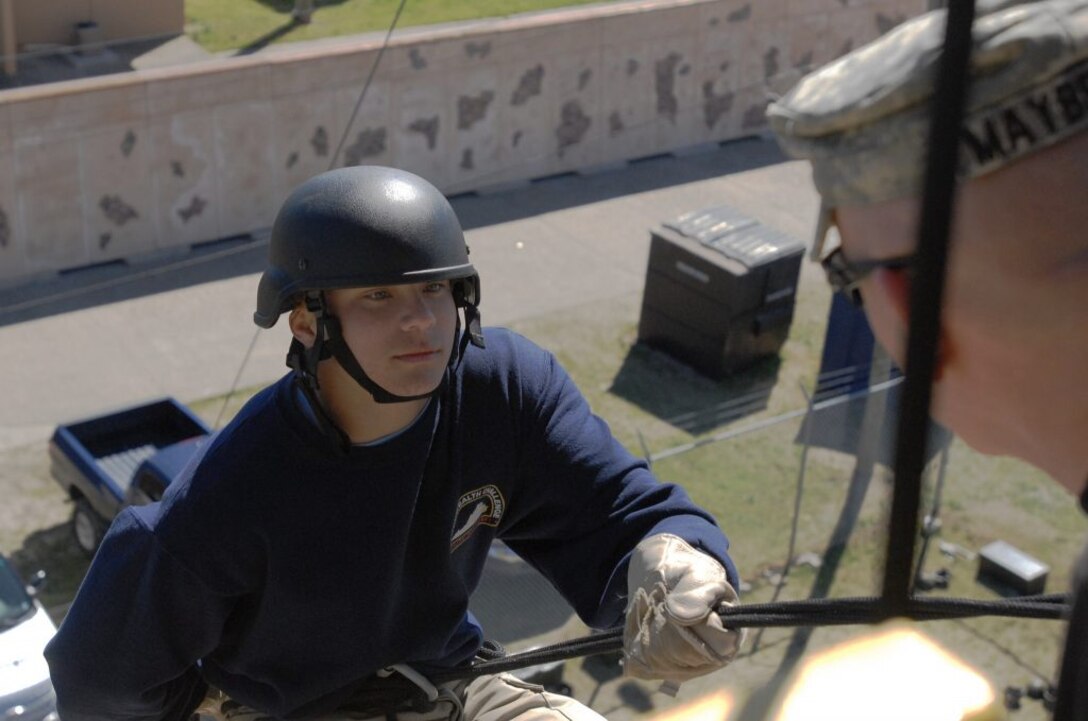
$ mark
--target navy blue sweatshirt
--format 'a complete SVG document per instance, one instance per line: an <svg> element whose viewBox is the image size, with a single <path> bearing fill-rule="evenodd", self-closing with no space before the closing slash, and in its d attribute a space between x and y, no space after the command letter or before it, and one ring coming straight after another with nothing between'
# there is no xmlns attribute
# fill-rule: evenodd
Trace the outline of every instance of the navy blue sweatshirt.
<svg viewBox="0 0 1088 721"><path fill-rule="evenodd" d="M276 717L297 718L333 710L349 698L355 685L378 670L402 661L425 668L453 666L474 657L484 634L467 608L493 539L500 538L551 581L588 625L604 629L620 622L626 599L626 560L639 540L654 533L673 532L723 562L735 587L737 574L727 555L727 541L711 517L693 504L681 488L656 481L645 465L617 443L552 356L513 332L488 328L486 351L470 345L443 392L406 431L382 443L341 452L334 441L321 434L298 403L297 379L291 374L254 397L208 446L202 459L173 482L161 503L125 510L113 523L66 619L46 651L62 719L186 719L209 683L241 702Z"/></svg>

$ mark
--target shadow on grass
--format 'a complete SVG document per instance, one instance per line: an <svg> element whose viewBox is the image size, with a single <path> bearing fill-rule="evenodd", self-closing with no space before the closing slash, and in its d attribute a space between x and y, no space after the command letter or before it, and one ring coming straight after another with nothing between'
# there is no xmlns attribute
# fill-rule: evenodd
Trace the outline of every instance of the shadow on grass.
<svg viewBox="0 0 1088 721"><path fill-rule="evenodd" d="M573 611L563 598L539 572L519 558L510 554L500 558L492 555L487 560L480 583L470 600L470 609L480 622L487 638L508 645L558 629L571 619Z"/></svg>
<svg viewBox="0 0 1088 721"><path fill-rule="evenodd" d="M264 48L279 39L285 36L293 30L303 25L301 21L292 16L287 22L253 41L240 48L236 51L235 55L240 56L252 54Z"/></svg>
<svg viewBox="0 0 1088 721"><path fill-rule="evenodd" d="M35 531L25 538L21 546L9 555L13 564L24 578L28 578L40 569L46 572L46 580L37 597L55 622L59 623L73 599L90 565L90 559L78 549L74 541L70 521L46 529Z"/></svg>
<svg viewBox="0 0 1088 721"><path fill-rule="evenodd" d="M582 669L595 681L599 684L603 684L621 677L623 671L620 661L622 655L619 651L609 653L592 655L584 657L582 663Z"/></svg>
<svg viewBox="0 0 1088 721"><path fill-rule="evenodd" d="M235 54L240 56L254 53L285 36L293 30L307 24L293 14L296 4L295 0L256 0L262 5L274 12L289 15L288 21L274 30L240 48ZM342 4L346 0L311 0L311 13L317 13L321 8Z"/></svg>
<svg viewBox="0 0 1088 721"><path fill-rule="evenodd" d="M295 0L256 0L257 3L275 12L283 14L291 13L295 7L296 3ZM312 0L312 5L315 12L324 7L334 6L343 4L346 0Z"/></svg>
<svg viewBox="0 0 1088 721"><path fill-rule="evenodd" d="M603 686L620 678L623 672L620 660L622 656L619 652L586 656L582 662L582 668L597 684L589 698L585 703L592 708L598 701L597 697ZM620 703L613 711L623 708L628 708L640 713L645 713L656 708L651 696L637 681L625 680L616 688L615 694Z"/></svg>
<svg viewBox="0 0 1088 721"><path fill-rule="evenodd" d="M617 690L617 695L623 702L625 706L641 713L645 713L654 709L655 705L651 696L641 686L634 682L628 681L620 685Z"/></svg>
<svg viewBox="0 0 1088 721"><path fill-rule="evenodd" d="M781 361L778 356L771 356L735 374L720 380L711 379L666 353L637 342L629 350L609 390L662 420L692 435L699 435L731 422L766 409L780 369Z"/></svg>

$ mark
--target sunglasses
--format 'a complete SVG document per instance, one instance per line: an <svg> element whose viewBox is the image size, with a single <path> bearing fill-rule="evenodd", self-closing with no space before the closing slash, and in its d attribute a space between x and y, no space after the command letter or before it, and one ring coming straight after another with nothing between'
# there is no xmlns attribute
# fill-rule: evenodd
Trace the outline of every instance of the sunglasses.
<svg viewBox="0 0 1088 721"><path fill-rule="evenodd" d="M884 268L899 270L909 269L913 266L915 258L914 254L886 259L851 262L845 256L841 247L837 247L820 260L821 264L834 291L843 295L857 307L863 306L859 286L860 282L877 269Z"/></svg>

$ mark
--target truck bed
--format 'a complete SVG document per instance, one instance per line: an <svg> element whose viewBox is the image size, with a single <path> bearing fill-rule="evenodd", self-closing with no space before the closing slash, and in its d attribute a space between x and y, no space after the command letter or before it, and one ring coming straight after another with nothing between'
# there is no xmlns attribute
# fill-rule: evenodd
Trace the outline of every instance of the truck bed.
<svg viewBox="0 0 1088 721"><path fill-rule="evenodd" d="M85 497L104 518L112 518L125 497L137 469L143 462L163 449L191 438L207 436L208 427L186 407L173 399L167 398L143 405L57 427L50 445L53 475L73 498Z"/></svg>

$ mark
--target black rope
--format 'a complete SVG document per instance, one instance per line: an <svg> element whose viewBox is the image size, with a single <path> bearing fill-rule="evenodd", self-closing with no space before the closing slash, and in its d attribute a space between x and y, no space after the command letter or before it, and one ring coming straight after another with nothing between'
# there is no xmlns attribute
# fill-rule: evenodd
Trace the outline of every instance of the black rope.
<svg viewBox="0 0 1088 721"><path fill-rule="evenodd" d="M725 626L731 628L806 626L869 625L885 619L883 598L873 596L830 599L814 599L723 607L717 611ZM586 656L619 652L623 647L623 628L613 629L564 642L505 656L501 645L486 641L473 664L446 669L431 669L425 674L435 686ZM997 616L1040 619L1061 619L1067 616L1070 600L1066 594L1047 594L989 601L958 598L909 598L902 616L917 621L949 620L983 616ZM426 702L417 686L395 675L370 677L360 684L345 707L375 715L383 709L405 709L426 710Z"/></svg>
<svg viewBox="0 0 1088 721"><path fill-rule="evenodd" d="M940 314L959 153L959 136L966 96L974 14L974 0L952 0L947 11L944 43L931 107L930 140L928 144L919 232L918 252L911 284L906 376L897 432L895 479L889 526L882 596L886 617L903 616L911 604L912 571L921 495L921 477L925 462L933 379L940 332Z"/></svg>
<svg viewBox="0 0 1088 721"><path fill-rule="evenodd" d="M871 625L886 619L882 597L871 596L828 599L812 599L773 603L739 605L720 609L718 613L726 627L740 628L833 626L840 625ZM986 600L955 598L909 598L901 616L919 622L989 616L1057 620L1066 618L1070 598L1065 594L1046 594L1012 599ZM493 674L585 656L617 652L623 648L623 630L618 628L588 636L490 660L481 660L472 665L437 671L429 675L434 684Z"/></svg>

